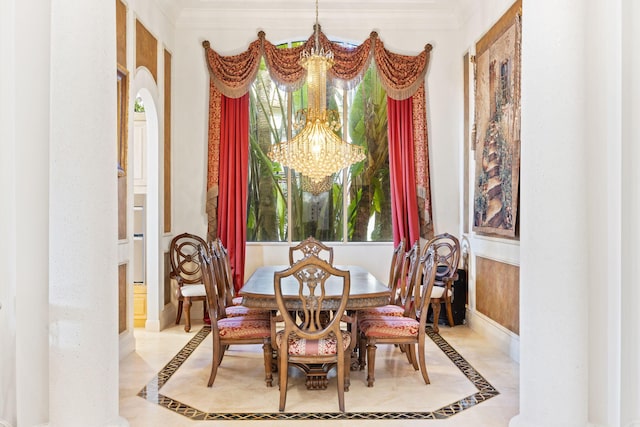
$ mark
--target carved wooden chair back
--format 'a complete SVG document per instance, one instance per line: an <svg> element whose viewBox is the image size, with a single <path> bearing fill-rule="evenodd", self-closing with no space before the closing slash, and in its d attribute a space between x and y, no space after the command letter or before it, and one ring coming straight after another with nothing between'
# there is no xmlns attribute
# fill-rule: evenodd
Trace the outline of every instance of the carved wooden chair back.
<svg viewBox="0 0 640 427"><path fill-rule="evenodd" d="M200 245L206 245L206 242L200 237L196 235L188 233L183 233L174 237L170 243L169 247L169 251L171 267L170 277L176 281L177 285L176 295L178 302L177 314L175 323L179 324L182 315L183 307L185 312L185 330L188 332L191 326L190 311L192 301L205 301L206 298L204 286L202 280L202 270L198 252Z"/></svg>
<svg viewBox="0 0 640 427"><path fill-rule="evenodd" d="M392 254L389 273L388 285L390 289L390 297L389 304L396 304L398 295L398 285L400 281L401 274L400 273L402 267L405 251L406 239L401 239L399 243L395 247Z"/></svg>
<svg viewBox="0 0 640 427"><path fill-rule="evenodd" d="M456 237L448 233L443 233L433 237L427 244L425 248L433 247L437 255L436 260L436 269L435 288L432 294L433 323L434 331L439 332L438 323L441 303L445 304L447 319L449 326L454 326L453 311L451 306L453 295L453 285L458 276L458 270L461 253L461 249L459 241Z"/></svg>
<svg viewBox="0 0 640 427"><path fill-rule="evenodd" d="M402 264L400 270L400 277L396 303L396 304L404 308L403 316L408 317L415 317L414 296L414 288L416 280L416 275L418 270L420 258L419 241L416 241L412 247L402 256Z"/></svg>
<svg viewBox="0 0 640 427"><path fill-rule="evenodd" d="M326 245L311 236L302 241L298 244L289 248L289 262L291 266L293 264L297 261L310 255L314 255L326 261L330 264L333 264L333 248Z"/></svg>

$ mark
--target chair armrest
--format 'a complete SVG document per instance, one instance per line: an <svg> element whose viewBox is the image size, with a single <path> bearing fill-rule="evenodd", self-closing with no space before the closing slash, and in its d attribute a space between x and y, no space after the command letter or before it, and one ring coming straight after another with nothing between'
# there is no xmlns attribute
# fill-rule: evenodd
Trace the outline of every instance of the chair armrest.
<svg viewBox="0 0 640 427"><path fill-rule="evenodd" d="M283 316L276 311L271 311L270 317L271 333L271 344L273 349L277 351L276 334L277 330L276 332L277 323L280 322L284 322Z"/></svg>
<svg viewBox="0 0 640 427"><path fill-rule="evenodd" d="M178 286L182 286L183 285L183 281L182 277L178 274L173 273L175 272L170 272L169 274L169 278L174 280L177 282Z"/></svg>
<svg viewBox="0 0 640 427"><path fill-rule="evenodd" d="M351 343L348 350L353 351L358 340L357 321L357 309L347 314L343 314L340 320L350 326Z"/></svg>

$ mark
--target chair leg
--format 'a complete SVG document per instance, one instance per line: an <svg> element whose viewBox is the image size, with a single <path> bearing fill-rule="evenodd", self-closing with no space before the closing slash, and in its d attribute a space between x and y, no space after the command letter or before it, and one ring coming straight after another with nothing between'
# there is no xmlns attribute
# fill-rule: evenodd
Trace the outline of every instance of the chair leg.
<svg viewBox="0 0 640 427"><path fill-rule="evenodd" d="M410 354L410 361L415 371L419 369L418 364L418 362L415 349L415 345L413 344L408 344L407 347L407 353Z"/></svg>
<svg viewBox="0 0 640 427"><path fill-rule="evenodd" d="M190 311L192 303L190 297L184 297L184 302L185 322L185 332L189 332L191 328L190 315Z"/></svg>
<svg viewBox="0 0 640 427"><path fill-rule="evenodd" d="M448 321L450 327L452 327L455 325L454 322L452 311L451 298L445 298L445 305Z"/></svg>
<svg viewBox="0 0 640 427"><path fill-rule="evenodd" d="M288 375L288 362L286 342L280 346L281 350L278 355L279 361L279 381L280 393L279 410L280 412L284 411L286 402L286 398Z"/></svg>
<svg viewBox="0 0 640 427"><path fill-rule="evenodd" d="M181 297L178 302L177 312L176 319L175 323L176 325L180 323L182 313L183 309L183 301L182 297Z"/></svg>
<svg viewBox="0 0 640 427"><path fill-rule="evenodd" d="M211 371L207 386L209 387L213 386L221 358L222 347L215 336L213 339L213 349L212 362Z"/></svg>
<svg viewBox="0 0 640 427"><path fill-rule="evenodd" d="M367 387L373 387L375 379L374 377L375 363L375 356L377 348L374 341L369 341L367 344Z"/></svg>
<svg viewBox="0 0 640 427"><path fill-rule="evenodd" d="M272 358L272 348L269 340L265 340L263 347L264 356L265 374L265 380L267 387L272 387L272 364L271 366Z"/></svg>
<svg viewBox="0 0 640 427"><path fill-rule="evenodd" d="M220 365L222 362L222 361L227 349L229 348L229 345L222 345L224 346L220 346L221 350L220 352L218 364Z"/></svg>
<svg viewBox="0 0 640 427"><path fill-rule="evenodd" d="M362 335L361 335L358 340L358 350L359 356L358 354L359 362L359 370L364 370L366 363L365 358L366 360L366 338Z"/></svg>
<svg viewBox="0 0 640 427"><path fill-rule="evenodd" d="M422 374L424 380L426 384L430 384L430 382L427 371L426 364L426 360L425 347L424 342L420 343L419 341L418 346L418 351L420 370Z"/></svg>
<svg viewBox="0 0 640 427"><path fill-rule="evenodd" d="M338 359L337 366L337 386L339 405L339 409L341 412L345 412L344 396L345 388L345 378L347 374L345 372L345 368L346 360L344 356L342 363ZM346 370L348 373L348 364Z"/></svg>
<svg viewBox="0 0 640 427"><path fill-rule="evenodd" d="M411 354L409 350L408 352L408 346L407 344L398 345L398 346L403 354L404 353L409 363L412 364L414 363L411 358Z"/></svg>
<svg viewBox="0 0 640 427"><path fill-rule="evenodd" d="M441 303L439 299L432 299L431 301L431 305L433 312L433 329L435 333L439 332L438 322L441 308Z"/></svg>
<svg viewBox="0 0 640 427"><path fill-rule="evenodd" d="M344 356L344 365L345 363L344 375L345 379L344 380L344 391L349 391L350 386L351 356L351 352L350 350L346 350Z"/></svg>
<svg viewBox="0 0 640 427"><path fill-rule="evenodd" d="M210 325L210 320L207 303L206 301L203 301L203 322Z"/></svg>

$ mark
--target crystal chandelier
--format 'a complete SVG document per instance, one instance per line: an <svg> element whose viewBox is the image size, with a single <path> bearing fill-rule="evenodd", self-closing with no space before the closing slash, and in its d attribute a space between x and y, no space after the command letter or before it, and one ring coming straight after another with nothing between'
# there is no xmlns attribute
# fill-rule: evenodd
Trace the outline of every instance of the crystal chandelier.
<svg viewBox="0 0 640 427"><path fill-rule="evenodd" d="M307 85L308 105L306 109L299 110L296 114L294 128L301 129L293 139L274 144L269 153L270 159L294 170L308 178L314 183L319 184L328 177L346 167L365 159L363 147L347 143L340 138L335 132L341 128L339 112L335 110L327 110L326 105L326 78L327 72L333 65L333 53L320 47L319 39L318 6L318 0L316 0L316 22L314 29L315 40L313 49L309 52L305 51L301 54L300 64L307 70Z"/></svg>

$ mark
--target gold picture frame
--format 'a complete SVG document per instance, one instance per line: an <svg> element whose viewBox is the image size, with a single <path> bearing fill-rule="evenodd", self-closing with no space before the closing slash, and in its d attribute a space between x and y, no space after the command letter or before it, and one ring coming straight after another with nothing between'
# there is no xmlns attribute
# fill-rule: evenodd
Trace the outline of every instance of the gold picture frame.
<svg viewBox="0 0 640 427"><path fill-rule="evenodd" d="M117 69L117 142L118 162L117 167L118 173L118 177L126 176L127 170L128 129L128 106L129 90L128 71L122 67L118 66Z"/></svg>

